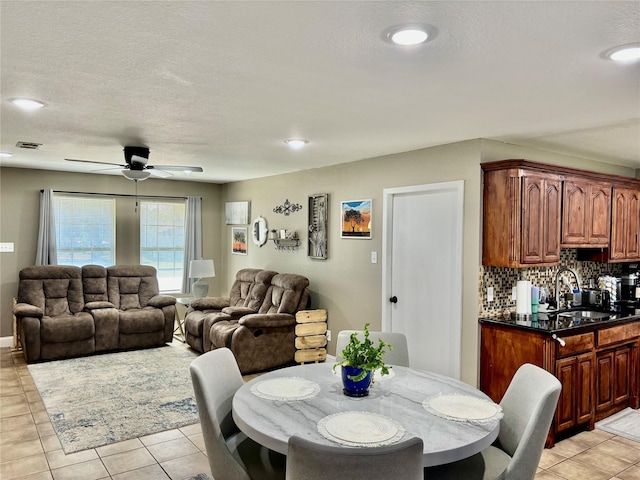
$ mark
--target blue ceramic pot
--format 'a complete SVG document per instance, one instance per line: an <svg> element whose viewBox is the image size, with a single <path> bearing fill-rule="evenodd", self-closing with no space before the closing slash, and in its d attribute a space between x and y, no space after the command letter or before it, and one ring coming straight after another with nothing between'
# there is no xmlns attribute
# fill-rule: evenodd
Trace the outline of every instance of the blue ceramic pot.
<svg viewBox="0 0 640 480"><path fill-rule="evenodd" d="M348 366L342 366L343 393L348 396L359 397L367 396L369 393L369 389L372 378L372 371L368 371L366 377L359 381L355 381L349 378L359 375L364 369Z"/></svg>

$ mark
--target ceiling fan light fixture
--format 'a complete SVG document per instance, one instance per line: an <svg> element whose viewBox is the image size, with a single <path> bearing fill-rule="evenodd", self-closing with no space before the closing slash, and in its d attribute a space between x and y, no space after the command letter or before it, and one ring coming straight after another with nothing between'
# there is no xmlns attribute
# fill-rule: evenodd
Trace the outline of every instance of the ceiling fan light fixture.
<svg viewBox="0 0 640 480"><path fill-rule="evenodd" d="M288 139L284 141L291 149L295 150L299 150L305 147L309 142L309 141L301 139Z"/></svg>
<svg viewBox="0 0 640 480"><path fill-rule="evenodd" d="M133 170L125 169L120 172L125 176L125 177L133 181L143 181L147 179L151 174L151 173L147 171Z"/></svg>
<svg viewBox="0 0 640 480"><path fill-rule="evenodd" d="M9 158L13 156L13 154L8 152L0 152L0 158Z"/></svg>
<svg viewBox="0 0 640 480"><path fill-rule="evenodd" d="M9 102L26 111L34 111L40 109L46 105L42 102L34 99L20 98L9 98Z"/></svg>
<svg viewBox="0 0 640 480"><path fill-rule="evenodd" d="M607 51L604 55L609 59L618 62L624 63L628 63L640 60L640 43L634 43L632 44L628 44L615 47Z"/></svg>

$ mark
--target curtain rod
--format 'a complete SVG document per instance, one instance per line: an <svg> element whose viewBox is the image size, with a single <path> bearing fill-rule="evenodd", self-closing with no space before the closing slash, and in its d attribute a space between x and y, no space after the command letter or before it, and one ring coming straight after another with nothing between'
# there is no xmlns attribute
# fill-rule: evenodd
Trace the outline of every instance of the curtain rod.
<svg viewBox="0 0 640 480"><path fill-rule="evenodd" d="M134 197L155 198L178 199L185 199L188 197L182 196L168 196L148 195L140 194L136 195L132 194L124 194L104 193L88 192L66 191L61 191L53 190L54 193L74 194L85 195L110 196L123 197ZM44 193L44 188L39 191Z"/></svg>

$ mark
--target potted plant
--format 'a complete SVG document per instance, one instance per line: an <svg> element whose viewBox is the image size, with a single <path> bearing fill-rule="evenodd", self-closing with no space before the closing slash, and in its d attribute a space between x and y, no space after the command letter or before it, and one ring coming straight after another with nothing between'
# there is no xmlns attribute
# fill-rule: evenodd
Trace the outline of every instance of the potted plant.
<svg viewBox="0 0 640 480"><path fill-rule="evenodd" d="M369 337L368 324L366 323L363 331L364 339L360 342L359 332L355 332L351 334L349 342L344 348L341 353L343 361L334 365L334 369L339 365L342 369L343 391L345 395L359 397L368 395L370 386L372 382L373 371L377 370L381 370L381 375L385 375L389 373L389 367L383 362L383 355L388 351L392 350L393 346L379 338L377 346Z"/></svg>

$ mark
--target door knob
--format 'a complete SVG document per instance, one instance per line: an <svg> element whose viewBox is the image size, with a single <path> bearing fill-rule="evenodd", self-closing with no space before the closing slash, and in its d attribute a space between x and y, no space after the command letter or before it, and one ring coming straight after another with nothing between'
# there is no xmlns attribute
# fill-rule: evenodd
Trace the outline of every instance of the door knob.
<svg viewBox="0 0 640 480"><path fill-rule="evenodd" d="M389 300L390 302L395 304L396 303L398 302L398 298L396 296L392 296Z"/></svg>

